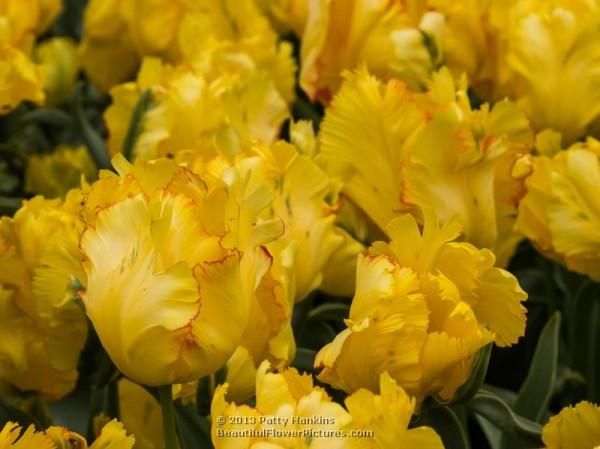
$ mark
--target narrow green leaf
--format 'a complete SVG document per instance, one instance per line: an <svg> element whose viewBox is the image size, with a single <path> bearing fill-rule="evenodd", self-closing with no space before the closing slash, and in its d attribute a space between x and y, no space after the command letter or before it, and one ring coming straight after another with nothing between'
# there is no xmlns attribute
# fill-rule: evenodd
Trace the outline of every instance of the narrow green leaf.
<svg viewBox="0 0 600 449"><path fill-rule="evenodd" d="M591 400L595 403L600 403L600 357L597 356L600 352L600 326L597 325L600 321L600 304L596 297L594 310L592 314L594 318L593 323L592 343L590 345L590 354L592 361L587 373L588 384L588 394Z"/></svg>
<svg viewBox="0 0 600 449"><path fill-rule="evenodd" d="M308 319L313 320L342 320L348 317L349 313L350 305L345 303L326 303L318 306L311 310L308 314Z"/></svg>
<svg viewBox="0 0 600 449"><path fill-rule="evenodd" d="M210 408L216 387L226 382L227 374L227 368L225 365L215 373L211 375L199 379L196 395L196 408L198 415L205 416L210 414Z"/></svg>
<svg viewBox="0 0 600 449"><path fill-rule="evenodd" d="M36 420L30 415L21 410L12 404L6 399L0 395L0 429L9 421L16 422L20 424L21 426L26 427L32 424L36 426L38 429L41 428L40 423Z"/></svg>
<svg viewBox="0 0 600 449"><path fill-rule="evenodd" d="M212 449L210 426L208 419L197 414L195 408L191 405L184 406L179 400L175 402L175 419L178 433L181 444L181 449Z"/></svg>
<svg viewBox="0 0 600 449"><path fill-rule="evenodd" d="M199 415L205 416L210 414L210 407L212 399L212 395L210 391L210 379L208 375L199 379L197 388L196 393L196 408Z"/></svg>
<svg viewBox="0 0 600 449"><path fill-rule="evenodd" d="M83 110L82 101L83 89L82 84L76 87L73 99L73 111L76 124L80 132L84 142L96 164L99 169L111 169L111 164L106 146L104 140L89 122Z"/></svg>
<svg viewBox="0 0 600 449"><path fill-rule="evenodd" d="M487 419L479 415L474 415L476 420L485 436L491 449L501 449L502 431Z"/></svg>
<svg viewBox="0 0 600 449"><path fill-rule="evenodd" d="M435 429L442 439L445 449L469 449L470 445L467 430L453 409L447 406L438 406L428 407L424 406L419 424L429 426Z"/></svg>
<svg viewBox="0 0 600 449"><path fill-rule="evenodd" d="M595 303L595 295L598 291L598 285L590 284L583 285L572 300L572 307L573 311L570 317L569 328L569 362L571 367L586 377L590 360L590 345L592 341L592 333L596 327L594 319L594 315L593 311Z"/></svg>
<svg viewBox="0 0 600 449"><path fill-rule="evenodd" d="M540 422L548 407L556 383L561 315L557 311L546 324L540 335L526 379L519 392L513 408L516 413L529 419Z"/></svg>
<svg viewBox="0 0 600 449"><path fill-rule="evenodd" d="M482 388L489 392L498 396L507 404L512 408L513 408L517 397L517 393L511 390L487 384L483 384Z"/></svg>
<svg viewBox="0 0 600 449"><path fill-rule="evenodd" d="M542 427L540 424L518 415L498 396L490 391L482 388L467 405L468 409L473 413L486 419L500 429L506 434L510 435L519 440L519 447L530 448L537 448L541 447L541 433Z"/></svg>
<svg viewBox="0 0 600 449"><path fill-rule="evenodd" d="M133 151L138 138L142 131L144 118L147 111L151 108L152 102L152 94L150 90L145 90L140 96L133 110L131 115L127 132L124 139L121 151L126 159L132 161Z"/></svg>
<svg viewBox="0 0 600 449"><path fill-rule="evenodd" d="M120 419L120 403L118 385L118 380L113 380L107 384L106 389L106 406L107 416L110 418Z"/></svg>
<svg viewBox="0 0 600 449"><path fill-rule="evenodd" d="M73 119L68 113L60 109L54 108L39 108L25 113L20 119L25 123L37 123L56 126L59 127L69 127L73 125Z"/></svg>

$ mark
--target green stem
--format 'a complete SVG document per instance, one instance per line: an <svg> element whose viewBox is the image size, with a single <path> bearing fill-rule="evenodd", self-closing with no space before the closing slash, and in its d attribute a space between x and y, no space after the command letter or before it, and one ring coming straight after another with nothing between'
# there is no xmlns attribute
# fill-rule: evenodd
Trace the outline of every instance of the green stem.
<svg viewBox="0 0 600 449"><path fill-rule="evenodd" d="M118 384L118 380L112 380L107 386L107 405L108 417L113 418L120 419L120 408L119 399Z"/></svg>
<svg viewBox="0 0 600 449"><path fill-rule="evenodd" d="M158 387L159 396L163 419L165 449L178 449L177 434L175 424L174 405L172 395L172 389L171 385Z"/></svg>
<svg viewBox="0 0 600 449"><path fill-rule="evenodd" d="M112 167L107 148L103 138L90 123L83 109L83 84L79 84L75 88L73 100L73 112L76 124L80 132L82 138L87 148L99 169L111 169Z"/></svg>
<svg viewBox="0 0 600 449"><path fill-rule="evenodd" d="M132 112L127 132L122 145L122 152L126 159L132 161L134 154L134 148L137 140L142 131L143 125L143 120L146 113L150 107L152 100L152 95L150 90L146 90L140 96Z"/></svg>

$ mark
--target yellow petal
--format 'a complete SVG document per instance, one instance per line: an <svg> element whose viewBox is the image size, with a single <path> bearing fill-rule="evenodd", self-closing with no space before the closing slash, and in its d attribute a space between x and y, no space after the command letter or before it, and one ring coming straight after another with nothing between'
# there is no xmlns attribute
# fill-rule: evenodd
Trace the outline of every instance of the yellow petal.
<svg viewBox="0 0 600 449"><path fill-rule="evenodd" d="M547 449L578 448L594 448L600 444L600 407L588 402L583 401L572 407L565 407L558 415L551 417L548 423L544 426L542 434L542 439Z"/></svg>

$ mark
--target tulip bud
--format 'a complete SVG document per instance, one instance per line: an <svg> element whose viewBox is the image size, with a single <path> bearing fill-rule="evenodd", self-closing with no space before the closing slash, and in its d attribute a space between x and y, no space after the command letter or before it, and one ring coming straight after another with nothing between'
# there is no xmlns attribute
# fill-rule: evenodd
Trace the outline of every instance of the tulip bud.
<svg viewBox="0 0 600 449"><path fill-rule="evenodd" d="M77 79L79 68L77 57L76 44L71 38L56 37L43 42L36 47L34 53L34 58L41 68L44 82L44 91L46 92L47 104L51 106L62 104L70 94Z"/></svg>

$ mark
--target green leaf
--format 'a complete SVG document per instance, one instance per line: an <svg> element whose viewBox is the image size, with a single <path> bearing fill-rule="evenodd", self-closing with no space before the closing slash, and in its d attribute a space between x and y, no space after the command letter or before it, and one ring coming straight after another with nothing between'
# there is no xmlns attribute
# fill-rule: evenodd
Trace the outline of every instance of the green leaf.
<svg viewBox="0 0 600 449"><path fill-rule="evenodd" d="M21 410L12 404L6 399L0 395L0 429L9 421L15 422L24 427L27 427L32 424L36 426L38 429L42 428L39 423L30 415Z"/></svg>
<svg viewBox="0 0 600 449"><path fill-rule="evenodd" d="M486 438L491 449L501 449L502 431L487 419L479 415L475 415L475 418L479 425Z"/></svg>
<svg viewBox="0 0 600 449"><path fill-rule="evenodd" d="M429 426L435 429L440 436L444 444L445 449L469 449L470 445L467 430L453 409L448 406L435 406L427 407L426 404L423 408L419 424Z"/></svg>
<svg viewBox="0 0 600 449"><path fill-rule="evenodd" d="M24 113L21 119L24 123L36 123L65 128L73 125L73 120L71 116L63 110L55 108L39 108L34 110Z"/></svg>
<svg viewBox="0 0 600 449"><path fill-rule="evenodd" d="M150 90L145 90L140 96L132 112L127 132L124 139L121 151L124 156L127 160L132 160L133 150L138 138L142 131L144 117L146 113L152 106L152 94Z"/></svg>
<svg viewBox="0 0 600 449"><path fill-rule="evenodd" d="M105 142L98 132L93 128L83 110L82 101L83 89L83 85L79 84L76 88L73 98L73 112L76 124L87 147L98 168L101 169L110 169L112 168Z"/></svg>
<svg viewBox="0 0 600 449"><path fill-rule="evenodd" d="M498 396L506 403L507 403L512 410L518 394L514 392L514 391L488 384L483 384L482 388L489 392Z"/></svg>
<svg viewBox="0 0 600 449"><path fill-rule="evenodd" d="M196 395L196 408L198 415L205 416L210 414L210 408L216 387L226 382L227 374L227 367L225 366L213 374L199 379Z"/></svg>
<svg viewBox="0 0 600 449"><path fill-rule="evenodd" d="M473 413L486 419L500 429L506 434L510 435L518 441L519 447L530 448L538 448L542 446L541 439L541 435L542 425L516 414L500 397L484 388L482 388L467 405L468 409Z"/></svg>
<svg viewBox="0 0 600 449"><path fill-rule="evenodd" d="M546 324L540 335L529 370L528 374L519 392L513 408L516 413L529 419L540 422L548 408L549 402L553 393L556 381L561 317L560 313L556 312Z"/></svg>
<svg viewBox="0 0 600 449"><path fill-rule="evenodd" d="M587 376L588 382L588 393L591 400L595 403L600 403L600 358L598 355L600 352L600 326L596 323L600 323L600 304L596 299L595 303L594 312L592 313L594 326L593 327L592 342L590 346L590 354L592 361L588 370Z"/></svg>
<svg viewBox="0 0 600 449"><path fill-rule="evenodd" d="M197 388L196 393L196 407L198 414L204 416L210 414L210 407L212 400L212 395L210 387L210 376L206 376L199 379Z"/></svg>
<svg viewBox="0 0 600 449"><path fill-rule="evenodd" d="M179 399L175 404L175 417L176 425L181 444L181 449L212 449L210 428L210 424L207 418L198 415L193 405L183 405Z"/></svg>
<svg viewBox="0 0 600 449"><path fill-rule="evenodd" d="M573 311L570 316L569 329L569 362L572 368L578 371L585 377L587 374L590 357L589 347L592 341L592 333L595 328L594 315L593 311L595 303L595 295L598 292L596 284L587 284L582 286L572 300L572 307Z"/></svg>
<svg viewBox="0 0 600 449"><path fill-rule="evenodd" d="M326 303L318 306L311 310L308 314L308 320L342 320L348 317L349 313L350 305L345 303Z"/></svg>
<svg viewBox="0 0 600 449"><path fill-rule="evenodd" d="M458 389L453 398L448 401L445 401L437 397L434 398L439 404L448 405L462 404L469 401L479 390L483 383L486 376L489 363L493 346L493 342L478 350L477 359L474 364L468 381Z"/></svg>
<svg viewBox="0 0 600 449"><path fill-rule="evenodd" d="M314 362L316 354L316 351L310 349L304 348L297 348L296 356L292 364L292 366L297 368L302 371L313 372L314 370Z"/></svg>

